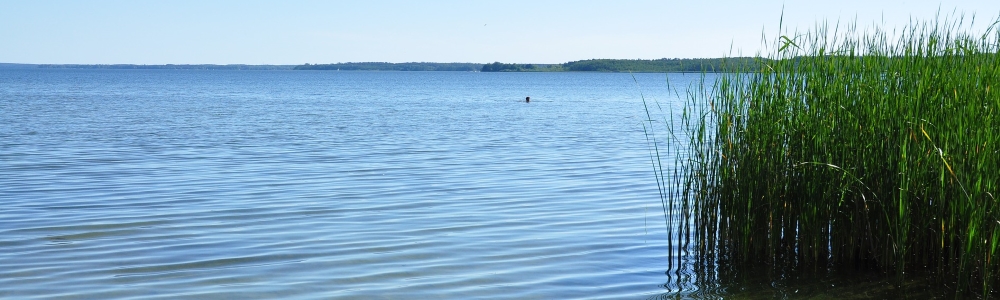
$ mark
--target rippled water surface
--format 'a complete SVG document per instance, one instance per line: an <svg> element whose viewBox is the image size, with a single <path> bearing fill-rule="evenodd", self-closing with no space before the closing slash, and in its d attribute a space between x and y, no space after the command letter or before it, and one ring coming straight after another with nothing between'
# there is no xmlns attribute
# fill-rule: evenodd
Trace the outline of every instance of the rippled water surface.
<svg viewBox="0 0 1000 300"><path fill-rule="evenodd" d="M0 70L0 298L368 298L649 298L668 292L666 230L642 128L640 91L667 104L678 102L666 93L665 74L636 74L639 87L629 74L533 73L96 70L27 70ZM675 86L697 79L698 75L670 75Z"/></svg>

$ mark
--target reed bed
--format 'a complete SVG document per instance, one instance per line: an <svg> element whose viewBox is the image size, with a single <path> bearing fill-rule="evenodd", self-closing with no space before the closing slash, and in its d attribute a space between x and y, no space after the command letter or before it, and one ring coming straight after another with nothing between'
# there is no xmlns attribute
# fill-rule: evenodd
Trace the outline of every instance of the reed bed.
<svg viewBox="0 0 1000 300"><path fill-rule="evenodd" d="M971 33L971 24L961 19L913 23L902 30L817 25L812 31L784 35L766 46L773 50L745 72L719 75L714 81L689 90L681 120L663 119L672 135L657 141L648 128L656 171L668 225L674 225L678 256L691 249L702 264L765 264L803 271L850 267L874 268L901 278L913 272L930 272L954 288L990 295L1000 278L1000 203L997 198L1000 179L1000 90L1000 37L995 24L981 33ZM674 165L659 164L660 155L675 157Z"/></svg>

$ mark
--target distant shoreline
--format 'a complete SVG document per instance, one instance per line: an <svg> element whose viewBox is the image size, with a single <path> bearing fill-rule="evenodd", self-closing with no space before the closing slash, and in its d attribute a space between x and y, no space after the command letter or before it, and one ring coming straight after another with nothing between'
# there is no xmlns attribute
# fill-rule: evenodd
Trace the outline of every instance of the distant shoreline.
<svg viewBox="0 0 1000 300"><path fill-rule="evenodd" d="M753 63L755 59L747 57L732 58L664 59L649 60L635 59L595 59L575 61L559 64L522 64L494 62L489 64L465 63L408 62L404 63L374 62L357 62L322 64L284 65L259 65L237 64L220 65L212 64L172 64L156 65L134 64L32 64L0 63L0 69L126 69L149 70L163 69L172 70L302 70L325 71L454 71L477 72L624 72L647 73L679 73L726 72Z"/></svg>
<svg viewBox="0 0 1000 300"><path fill-rule="evenodd" d="M237 64L225 65L203 64L176 64L154 65L132 64L26 64L0 63L0 69L31 69L35 68L44 69L148 69L171 69L194 70L293 70L297 65L255 65Z"/></svg>

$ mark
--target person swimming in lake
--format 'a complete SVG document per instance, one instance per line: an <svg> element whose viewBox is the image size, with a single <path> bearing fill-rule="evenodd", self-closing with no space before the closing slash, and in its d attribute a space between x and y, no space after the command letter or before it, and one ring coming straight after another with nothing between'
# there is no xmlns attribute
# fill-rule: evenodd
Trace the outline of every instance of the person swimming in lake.
<svg viewBox="0 0 1000 300"><path fill-rule="evenodd" d="M526 103L530 103L530 97L526 97L525 100Z"/></svg>

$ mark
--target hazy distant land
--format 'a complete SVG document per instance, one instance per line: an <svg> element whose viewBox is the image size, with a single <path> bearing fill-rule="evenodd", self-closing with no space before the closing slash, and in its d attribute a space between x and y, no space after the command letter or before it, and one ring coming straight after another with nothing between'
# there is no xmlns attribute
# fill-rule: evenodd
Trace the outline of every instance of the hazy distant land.
<svg viewBox="0 0 1000 300"><path fill-rule="evenodd" d="M663 73L686 72L725 72L737 66L754 62L754 58L740 57L742 58L728 58L670 59L666 58L653 60L633 59L596 59L575 61L559 64L523 64L495 62L488 64L462 63L437 63L419 62L403 63L369 62L336 63L330 64L308 64L296 66L294 70L384 70L407 71L469 71L492 72L563 72L567 71L578 72L646 72Z"/></svg>
<svg viewBox="0 0 1000 300"><path fill-rule="evenodd" d="M176 64L154 65L132 64L37 64L36 68L58 68L81 69L179 69L202 70L291 70L295 68L295 65L257 65L235 64L226 65L204 64Z"/></svg>
<svg viewBox="0 0 1000 300"><path fill-rule="evenodd" d="M350 62L346 63L320 64L307 64L294 67L295 70L335 70L348 71L357 70L380 71L468 71L472 72L481 70L484 64L472 63L445 63L423 62L389 63L387 62Z"/></svg>
<svg viewBox="0 0 1000 300"><path fill-rule="evenodd" d="M480 72L634 72L666 73L687 72L725 72L732 69L736 66L753 63L754 58L737 58L657 59L653 60L633 59L595 59L575 61L559 64L523 64L495 62L490 64L464 63L409 62L403 63L375 62L356 62L321 64L285 65L258 65L236 64L225 65L205 64L174 64L156 65L134 64L22 64L0 63L0 69L24 69L37 68L60 69L175 69L198 70L318 70L351 71L359 70L372 71L457 71Z"/></svg>

